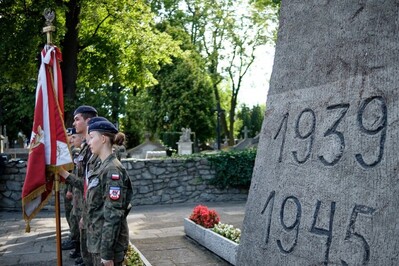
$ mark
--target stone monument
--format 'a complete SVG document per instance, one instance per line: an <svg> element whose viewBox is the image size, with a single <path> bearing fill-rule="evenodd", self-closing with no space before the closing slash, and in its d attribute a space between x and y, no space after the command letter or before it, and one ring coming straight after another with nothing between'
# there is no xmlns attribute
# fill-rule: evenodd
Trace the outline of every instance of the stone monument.
<svg viewBox="0 0 399 266"><path fill-rule="evenodd" d="M2 125L0 125L0 153L3 153L7 151L8 147L8 138L7 133L6 126L4 126L4 130Z"/></svg>
<svg viewBox="0 0 399 266"><path fill-rule="evenodd" d="M399 265L399 155L399 89L399 14L397 1L326 1L283 0L281 4L279 29L274 64L267 101L267 108L258 147L256 162L244 219L242 236L237 257L237 265Z"/></svg>
<svg viewBox="0 0 399 266"><path fill-rule="evenodd" d="M131 149L127 150L127 156L128 158L141 159L148 159L148 157L155 158L154 154L159 155L162 150L165 154L161 156L166 156L165 147L157 140L151 141L150 138L151 134L147 132L145 135L145 141L139 145Z"/></svg>
<svg viewBox="0 0 399 266"><path fill-rule="evenodd" d="M192 154L192 142L190 137L191 133L191 129L189 128L182 128L182 134L180 137L179 142L177 142L178 146L178 154L181 155L187 155Z"/></svg>

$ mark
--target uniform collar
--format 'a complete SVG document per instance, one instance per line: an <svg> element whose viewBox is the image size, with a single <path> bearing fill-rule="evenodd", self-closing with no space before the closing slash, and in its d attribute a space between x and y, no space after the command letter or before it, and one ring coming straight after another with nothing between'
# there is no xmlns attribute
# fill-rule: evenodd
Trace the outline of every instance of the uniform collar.
<svg viewBox="0 0 399 266"><path fill-rule="evenodd" d="M107 162L111 161L116 158L115 154L113 153L112 153L100 164L103 164Z"/></svg>

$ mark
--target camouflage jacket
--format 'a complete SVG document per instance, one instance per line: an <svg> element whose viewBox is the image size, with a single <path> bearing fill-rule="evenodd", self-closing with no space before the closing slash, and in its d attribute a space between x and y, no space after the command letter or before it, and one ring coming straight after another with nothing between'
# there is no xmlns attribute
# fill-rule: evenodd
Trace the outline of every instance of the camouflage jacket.
<svg viewBox="0 0 399 266"><path fill-rule="evenodd" d="M84 190L82 194L82 208L83 228L87 229L88 222L87 209L87 200L86 202L87 193L87 189L89 181L88 178L94 171L94 169L98 168L101 163L100 159L96 154L92 154L89 159L89 160L86 165L86 173L84 177L85 182L87 182L86 192L84 188Z"/></svg>
<svg viewBox="0 0 399 266"><path fill-rule="evenodd" d="M73 198L72 202L74 215L81 218L84 207L83 193L84 191L84 182L86 174L89 170L90 166L92 166L92 163L90 163L90 159L93 157L90 149L88 145L85 142L82 148L77 156L74 160L75 166L74 172L67 177L67 182L73 186ZM94 157L97 158L97 156Z"/></svg>
<svg viewBox="0 0 399 266"><path fill-rule="evenodd" d="M102 164L89 175L89 184L87 192L87 216L88 221L87 236L87 248L90 253L100 253L101 258L108 260L113 260L115 254L126 251L129 243L129 232L126 219L133 193L132 190L132 184L126 170L114 154L111 154Z"/></svg>

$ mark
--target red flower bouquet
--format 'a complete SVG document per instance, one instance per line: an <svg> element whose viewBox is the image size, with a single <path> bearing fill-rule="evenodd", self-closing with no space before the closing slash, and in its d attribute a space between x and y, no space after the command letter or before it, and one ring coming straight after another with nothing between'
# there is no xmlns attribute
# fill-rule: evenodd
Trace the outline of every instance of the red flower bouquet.
<svg viewBox="0 0 399 266"><path fill-rule="evenodd" d="M193 212L189 218L194 222L206 228L213 228L215 224L219 223L220 219L218 214L215 210L211 210L207 207L202 205L199 205L194 208Z"/></svg>

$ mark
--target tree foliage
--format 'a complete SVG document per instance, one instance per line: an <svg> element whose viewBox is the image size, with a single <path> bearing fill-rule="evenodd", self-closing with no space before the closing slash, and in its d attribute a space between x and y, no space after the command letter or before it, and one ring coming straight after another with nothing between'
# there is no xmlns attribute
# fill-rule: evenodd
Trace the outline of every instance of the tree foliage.
<svg viewBox="0 0 399 266"><path fill-rule="evenodd" d="M178 44L166 33L159 32L155 27L154 17L149 8L143 0L117 0L95 1L83 0L55 1L50 4L45 1L11 1L5 0L0 2L0 19L1 33L4 39L0 46L0 53L2 57L0 84L0 94L6 94L10 89L22 90L30 94L34 93L37 76L37 56L43 46L44 37L41 32L44 25L43 10L49 7L56 11L56 23L57 31L53 42L60 45L63 52L64 60L62 64L65 101L67 114L71 113L79 104L91 104L100 110L100 115L106 116L116 122L120 116L124 116L126 99L137 88L141 89L156 84L153 74L164 64L171 63L171 55L178 57L180 52ZM24 125L13 123L12 110L20 108L25 94L19 94L18 102L5 104L2 96L1 103L2 115L0 119L0 124L7 124L11 139L14 132L22 128L26 135L30 135L31 122ZM32 122L34 101L33 100L19 117ZM70 114L66 124L71 124Z"/></svg>
<svg viewBox="0 0 399 266"><path fill-rule="evenodd" d="M0 125L6 125L11 141L19 130L29 137L33 118L34 96L37 80L38 55L44 44L45 36L41 33L45 22L42 15L44 8L52 8L56 13L54 43L61 47L64 58L62 65L67 126L71 124L71 113L79 104L91 104L99 110L99 114L119 123L122 130L126 132L131 145L138 144L145 131L161 134L166 131L180 131L182 127L190 127L198 139L204 141L215 136L215 108L218 103L225 111L222 115L222 133L233 141L237 96L242 84L242 79L253 62L255 48L271 38L267 33L267 23L276 17L267 7L278 9L279 0L258 0L250 1L258 8L251 13L243 14L238 6L241 1L223 0L212 1L194 0L106 0L99 1L79 0L56 0L52 1L38 0L23 1L1 0L0 5L0 32L2 39L0 46ZM223 81L230 81L229 89L225 89ZM229 92L229 102L224 98ZM165 122L166 113L170 119Z"/></svg>
<svg viewBox="0 0 399 266"><path fill-rule="evenodd" d="M245 127L249 130L248 135L248 137L255 137L261 130L264 117L265 107L265 106L256 105L251 108L243 104L238 112L237 116L237 120L241 121L239 129L238 136L244 137L244 135L243 131Z"/></svg>
<svg viewBox="0 0 399 266"><path fill-rule="evenodd" d="M255 59L255 52L258 47L274 40L274 30L270 25L276 18L277 3L263 3L253 2L259 8L252 8L247 1L241 1L221 0L213 1L191 0L152 0L150 5L159 12L164 9L163 18L169 20L171 24L182 27L190 36L191 43L196 46L199 53L204 56L208 72L212 82L213 90L217 104L221 105L222 80L229 80L231 89L229 108L226 112L221 113L221 125L223 134L230 139L230 144L234 143L235 121L235 116L239 93L244 78Z"/></svg>
<svg viewBox="0 0 399 266"><path fill-rule="evenodd" d="M181 40L181 49L184 51L181 57L174 57L173 64L165 65L153 75L159 82L146 90L146 106L142 106L141 110L135 110L141 113L144 121L144 127L146 131L156 133L164 141L166 145L176 148L176 143L183 127L189 128L194 132L197 141L206 141L212 136L214 127L213 110L215 103L213 96L211 82L209 77L204 69L204 63L202 58L193 47L190 42L185 42L189 36L179 28L170 27L168 23L159 26L162 30L167 32L177 40ZM140 117L133 114L133 117Z"/></svg>

